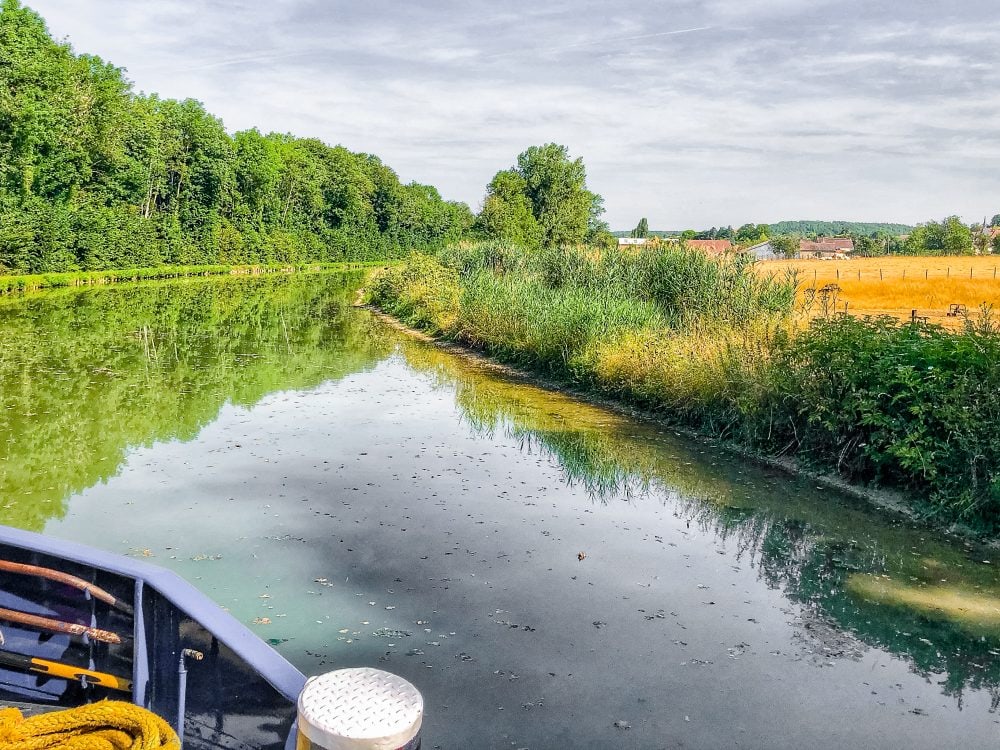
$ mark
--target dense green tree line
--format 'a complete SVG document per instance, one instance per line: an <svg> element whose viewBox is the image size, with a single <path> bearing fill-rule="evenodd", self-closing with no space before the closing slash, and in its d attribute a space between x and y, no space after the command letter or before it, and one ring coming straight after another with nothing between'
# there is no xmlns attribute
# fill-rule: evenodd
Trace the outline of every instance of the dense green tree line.
<svg viewBox="0 0 1000 750"><path fill-rule="evenodd" d="M465 204L444 201L432 186L400 183L398 176L375 156L328 146L318 140L248 130L229 136L221 121L194 100L177 101L136 94L122 70L92 55L74 54L68 45L53 41L41 17L15 0L4 0L0 10L0 272L29 273L182 264L352 260L387 257L411 247L432 247L463 235L474 219Z"/></svg>
<svg viewBox="0 0 1000 750"><path fill-rule="evenodd" d="M778 222L770 225L773 234L795 234L805 236L836 236L884 234L894 236L904 235L913 231L913 226L898 223L834 221L796 220Z"/></svg>

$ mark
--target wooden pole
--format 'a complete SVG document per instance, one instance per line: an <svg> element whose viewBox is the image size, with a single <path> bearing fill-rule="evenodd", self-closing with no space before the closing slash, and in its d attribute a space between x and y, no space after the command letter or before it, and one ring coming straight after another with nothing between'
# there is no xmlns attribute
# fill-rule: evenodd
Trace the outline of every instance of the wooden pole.
<svg viewBox="0 0 1000 750"><path fill-rule="evenodd" d="M61 621L4 608L0 608L0 620L25 625L29 627L50 632L56 632L79 636L86 635L95 640L116 645L121 643L121 637L114 632L86 626L80 624Z"/></svg>
<svg viewBox="0 0 1000 750"><path fill-rule="evenodd" d="M0 571L43 578L65 584L84 592L88 592L94 597L128 614L133 614L133 608L126 603L121 601L105 590L87 581L64 572L42 567L3 560L0 560Z"/></svg>

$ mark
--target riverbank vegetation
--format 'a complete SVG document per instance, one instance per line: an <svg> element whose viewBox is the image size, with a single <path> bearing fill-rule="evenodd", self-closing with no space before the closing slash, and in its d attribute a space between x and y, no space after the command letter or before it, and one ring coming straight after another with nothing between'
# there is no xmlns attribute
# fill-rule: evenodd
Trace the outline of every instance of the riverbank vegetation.
<svg viewBox="0 0 1000 750"><path fill-rule="evenodd" d="M836 314L808 321L795 313L797 278L756 273L752 261L740 257L715 259L670 243L637 253L572 246L528 251L502 241L456 244L381 272L369 287L370 301L410 324L486 352L505 361L640 405L679 423L762 454L789 457L856 482L901 489L913 498L914 510L940 522L960 521L986 532L1000 528L1000 420L1000 329L988 313L955 333L925 323L909 324L886 317L860 319Z"/></svg>
<svg viewBox="0 0 1000 750"><path fill-rule="evenodd" d="M500 432L516 440L526 452L553 457L568 484L583 486L596 503L664 501L693 527L746 554L768 584L823 616L819 623L834 621L867 644L905 656L920 674L938 674L943 693L961 699L965 691L1000 684L1000 664L989 652L994 649L1000 593L992 565L964 544L954 544L906 523L895 523L853 502L830 498L822 503L809 486L774 477L761 486L761 474L747 470L742 461L693 441L664 435L662 431L559 393L490 375L475 363L411 340L398 347L409 366L432 375L437 386L455 391L455 401L465 421L476 433L488 437Z"/></svg>
<svg viewBox="0 0 1000 750"><path fill-rule="evenodd" d="M0 274L35 274L180 265L303 263L386 259L411 248L432 248L464 235L474 219L466 204L444 201L433 186L401 183L395 172L374 156L327 145L316 139L248 130L229 135L220 121L194 100L177 101L136 93L122 70L96 56L74 53L68 45L53 40L39 15L14 0L2 0L0 20Z"/></svg>

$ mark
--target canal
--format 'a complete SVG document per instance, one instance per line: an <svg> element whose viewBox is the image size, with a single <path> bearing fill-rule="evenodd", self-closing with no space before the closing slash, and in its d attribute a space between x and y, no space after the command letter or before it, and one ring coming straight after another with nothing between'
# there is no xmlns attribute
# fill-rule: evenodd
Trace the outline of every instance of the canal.
<svg viewBox="0 0 1000 750"><path fill-rule="evenodd" d="M1000 552L938 533L676 434L507 377L406 336L351 305L363 277L347 273L234 279L202 279L60 292L0 302L0 522L83 542L175 569L309 674L346 666L376 666L401 674L419 687L426 699L424 748L978 748L995 747L1000 733Z"/></svg>

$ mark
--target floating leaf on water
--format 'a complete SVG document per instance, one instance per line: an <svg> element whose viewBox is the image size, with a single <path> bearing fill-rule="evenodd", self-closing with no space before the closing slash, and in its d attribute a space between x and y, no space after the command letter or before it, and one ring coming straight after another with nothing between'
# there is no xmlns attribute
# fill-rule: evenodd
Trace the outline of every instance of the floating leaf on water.
<svg viewBox="0 0 1000 750"><path fill-rule="evenodd" d="M413 634L407 631L387 628L379 628L373 632L373 636L377 637L392 638L398 638L409 637Z"/></svg>

